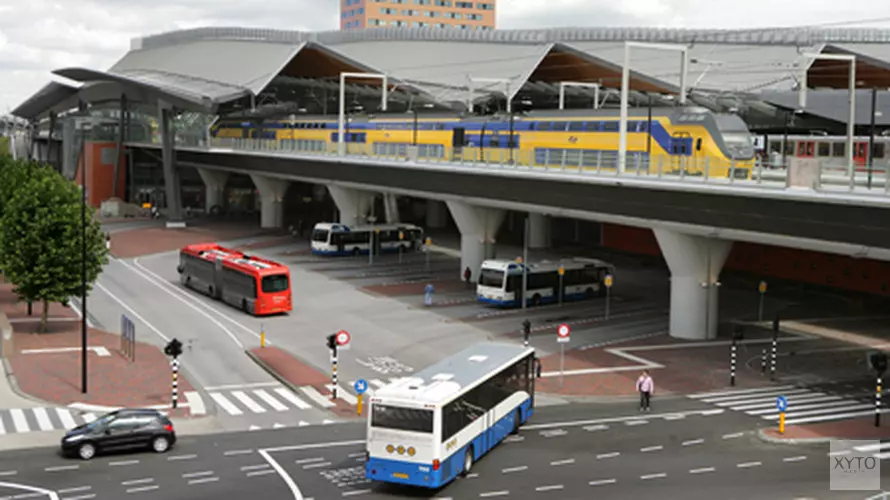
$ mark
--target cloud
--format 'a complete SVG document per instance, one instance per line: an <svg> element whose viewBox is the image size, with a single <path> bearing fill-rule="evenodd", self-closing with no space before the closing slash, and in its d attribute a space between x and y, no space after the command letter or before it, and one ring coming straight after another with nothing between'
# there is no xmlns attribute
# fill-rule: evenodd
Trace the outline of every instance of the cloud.
<svg viewBox="0 0 890 500"><path fill-rule="evenodd" d="M131 38L173 30L204 26L237 26L300 30L332 30L338 27L338 0L265 0L261 2L205 0L155 0L139 3L128 0L10 0L0 6L0 91L0 113L18 105L51 79L53 69L74 66L107 69L128 51ZM878 20L872 26L890 26L890 3L861 0L810 0L803 9L800 3L787 0L749 0L743 3L722 0L498 0L498 20L500 28L533 28L567 26L644 26L714 28L743 28L761 26L788 26L825 23L835 21Z"/></svg>

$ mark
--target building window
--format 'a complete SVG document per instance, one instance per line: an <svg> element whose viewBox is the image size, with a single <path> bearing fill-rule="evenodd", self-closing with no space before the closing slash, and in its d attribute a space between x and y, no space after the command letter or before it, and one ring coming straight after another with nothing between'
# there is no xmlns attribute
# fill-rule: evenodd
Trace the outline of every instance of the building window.
<svg viewBox="0 0 890 500"><path fill-rule="evenodd" d="M487 10L489 11L494 10L494 4L490 3L483 3L479 2L478 4L477 2L477 8L481 10Z"/></svg>
<svg viewBox="0 0 890 500"><path fill-rule="evenodd" d="M381 14L388 15L394 15L398 13L398 9L386 8L381 8L380 10Z"/></svg>
<svg viewBox="0 0 890 500"><path fill-rule="evenodd" d="M438 28L446 28L450 26L444 23L437 23L435 26Z"/></svg>
<svg viewBox="0 0 890 500"><path fill-rule="evenodd" d="M483 19L482 15L480 14L467 14L467 20L480 21Z"/></svg>
<svg viewBox="0 0 890 500"><path fill-rule="evenodd" d="M417 5L431 5L431 0L414 0L414 4Z"/></svg>
<svg viewBox="0 0 890 500"><path fill-rule="evenodd" d="M385 24L384 22L378 19L370 19L367 23L371 26L380 26Z"/></svg>
<svg viewBox="0 0 890 500"><path fill-rule="evenodd" d="M436 6L445 7L451 7L452 5L452 1L450 0L435 0L435 4Z"/></svg>
<svg viewBox="0 0 890 500"><path fill-rule="evenodd" d="M429 23L425 22L418 22L415 24L419 27L429 27Z"/></svg>
<svg viewBox="0 0 890 500"><path fill-rule="evenodd" d="M402 15L405 16L419 16L420 12L416 10L410 9L403 9L402 11Z"/></svg>
<svg viewBox="0 0 890 500"><path fill-rule="evenodd" d="M446 12L445 15L446 18L455 19L459 20L463 18L462 17L460 13L452 12Z"/></svg>
<svg viewBox="0 0 890 500"><path fill-rule="evenodd" d="M358 14L362 14L364 13L364 9L365 8L361 7L357 10Z"/></svg>
<svg viewBox="0 0 890 500"><path fill-rule="evenodd" d="M472 9L473 7L473 2L472 2L459 1L455 3L456 8Z"/></svg>

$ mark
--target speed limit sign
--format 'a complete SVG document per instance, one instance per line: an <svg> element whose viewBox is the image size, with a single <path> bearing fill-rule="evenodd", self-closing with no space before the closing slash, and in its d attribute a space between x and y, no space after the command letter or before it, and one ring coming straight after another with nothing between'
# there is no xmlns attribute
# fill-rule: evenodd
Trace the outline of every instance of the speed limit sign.
<svg viewBox="0 0 890 500"><path fill-rule="evenodd" d="M344 330L340 330L336 335L335 339L337 344L337 348L340 350L348 350L351 338L350 334Z"/></svg>
<svg viewBox="0 0 890 500"><path fill-rule="evenodd" d="M568 324L560 324L557 330L558 338L558 342L562 343L570 341L570 332L571 330Z"/></svg>

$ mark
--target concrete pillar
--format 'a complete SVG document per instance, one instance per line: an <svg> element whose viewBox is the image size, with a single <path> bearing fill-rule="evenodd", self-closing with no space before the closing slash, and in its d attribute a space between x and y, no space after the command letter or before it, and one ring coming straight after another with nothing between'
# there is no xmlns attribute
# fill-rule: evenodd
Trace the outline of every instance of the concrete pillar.
<svg viewBox="0 0 890 500"><path fill-rule="evenodd" d="M389 193L383 193L384 208L386 221L389 224L396 224L400 222L400 218L399 213L397 199L396 195Z"/></svg>
<svg viewBox="0 0 890 500"><path fill-rule="evenodd" d="M448 201L447 204L461 233L461 259L460 276L462 280L464 271L468 266L472 273L472 279L477 280L482 262L495 257L495 237L506 213L501 209L486 208L470 205L464 202Z"/></svg>
<svg viewBox="0 0 890 500"><path fill-rule="evenodd" d="M530 231L529 236L529 247L535 249L547 248L551 246L551 219L543 214L533 213L529 213L529 227Z"/></svg>
<svg viewBox="0 0 890 500"><path fill-rule="evenodd" d="M332 185L328 185L328 189L340 213L339 218L340 223L352 226L365 225L367 216L370 212L374 198L373 193L359 190Z"/></svg>
<svg viewBox="0 0 890 500"><path fill-rule="evenodd" d="M229 172L202 168L197 168L198 172L206 187L205 208L205 213L211 213L211 209L215 206L219 206L220 208L224 208L224 196L226 183L229 176Z"/></svg>
<svg viewBox="0 0 890 500"><path fill-rule="evenodd" d="M427 200L426 217L426 228L444 228L447 224L447 212L446 214L447 207L444 202L437 200Z"/></svg>
<svg viewBox="0 0 890 500"><path fill-rule="evenodd" d="M654 229L655 235L671 272L671 299L669 332L672 337L686 339L699 340L716 338L718 322L719 275L732 247L731 241L700 237L662 229Z"/></svg>
<svg viewBox="0 0 890 500"><path fill-rule="evenodd" d="M261 228L281 228L283 225L283 204L284 196L289 185L289 181L281 179L251 174L252 179L259 192L261 201Z"/></svg>
<svg viewBox="0 0 890 500"><path fill-rule="evenodd" d="M162 145L162 161L165 186L167 218L166 228L185 228L186 224L182 216L181 189L178 171L175 162L175 143L173 127L171 122L175 111L167 104L160 101L159 105L160 111L160 129Z"/></svg>

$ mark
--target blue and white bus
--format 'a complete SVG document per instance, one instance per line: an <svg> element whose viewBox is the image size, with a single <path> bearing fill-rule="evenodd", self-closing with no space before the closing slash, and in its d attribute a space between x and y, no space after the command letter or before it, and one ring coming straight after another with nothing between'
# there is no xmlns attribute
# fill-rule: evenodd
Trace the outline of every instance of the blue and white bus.
<svg viewBox="0 0 890 500"><path fill-rule="evenodd" d="M375 254L395 252L401 247L403 251L410 251L419 249L423 242L423 229L411 224L398 224L372 225L352 227L344 224L334 223L319 223L314 226L311 236L311 250L314 255L367 255L373 243L375 247Z"/></svg>
<svg viewBox="0 0 890 500"><path fill-rule="evenodd" d="M563 267L565 272L562 278L562 292L564 301L577 300L598 296L605 292L604 277L614 273L614 268L611 264L595 259L578 258L556 262L544 261L528 266L526 296L527 304L537 305L559 301L560 286L559 267ZM523 283L523 264L514 261L500 260L487 260L482 263L480 275L477 286L477 301L504 307L521 306Z"/></svg>
<svg viewBox="0 0 890 500"><path fill-rule="evenodd" d="M535 352L533 348L497 343L483 343L465 350L424 370L379 389L371 395L367 428L367 459L365 467L366 477L373 480L432 488L439 488L459 475L467 475L475 462L530 418L534 410Z"/></svg>

